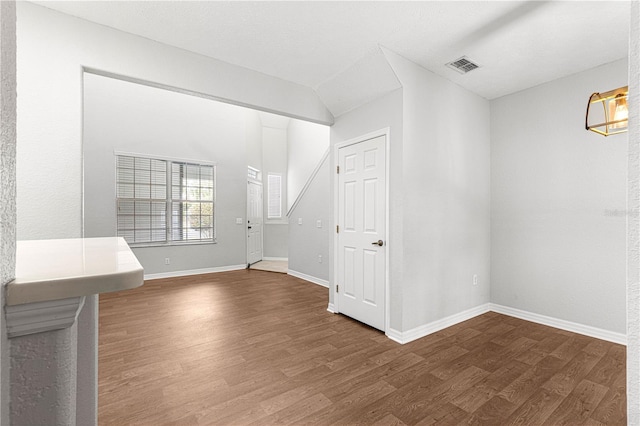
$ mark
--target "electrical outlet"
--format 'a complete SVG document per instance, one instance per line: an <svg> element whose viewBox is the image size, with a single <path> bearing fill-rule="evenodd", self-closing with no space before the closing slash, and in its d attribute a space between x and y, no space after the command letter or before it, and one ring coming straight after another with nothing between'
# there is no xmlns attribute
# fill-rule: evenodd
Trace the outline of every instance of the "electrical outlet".
<svg viewBox="0 0 640 426"><path fill-rule="evenodd" d="M243 224L243 218L236 218L236 224L241 225Z"/></svg>
<svg viewBox="0 0 640 426"><path fill-rule="evenodd" d="M317 220L316 223L316 227L318 228L322 228L322 222L321 220Z"/></svg>
<svg viewBox="0 0 640 426"><path fill-rule="evenodd" d="M303 224L303 220L302 218L298 218L298 225L302 225Z"/></svg>
<svg viewBox="0 0 640 426"><path fill-rule="evenodd" d="M318 263L322 263L322 255L318 255Z"/></svg>
<svg viewBox="0 0 640 426"><path fill-rule="evenodd" d="M475 274L473 276L473 285L476 286L477 286L478 282L478 276L479 275Z"/></svg>
<svg viewBox="0 0 640 426"><path fill-rule="evenodd" d="M170 258L165 258L165 265L170 265Z"/></svg>

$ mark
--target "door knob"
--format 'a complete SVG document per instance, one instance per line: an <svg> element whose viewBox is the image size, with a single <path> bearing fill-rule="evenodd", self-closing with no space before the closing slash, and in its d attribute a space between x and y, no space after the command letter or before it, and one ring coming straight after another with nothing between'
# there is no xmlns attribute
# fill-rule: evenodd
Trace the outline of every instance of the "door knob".
<svg viewBox="0 0 640 426"><path fill-rule="evenodd" d="M252 227L250 226L248 226L248 229L252 229Z"/></svg>
<svg viewBox="0 0 640 426"><path fill-rule="evenodd" d="M382 240L378 240L377 242L370 243L373 245L383 246L383 244L384 244Z"/></svg>

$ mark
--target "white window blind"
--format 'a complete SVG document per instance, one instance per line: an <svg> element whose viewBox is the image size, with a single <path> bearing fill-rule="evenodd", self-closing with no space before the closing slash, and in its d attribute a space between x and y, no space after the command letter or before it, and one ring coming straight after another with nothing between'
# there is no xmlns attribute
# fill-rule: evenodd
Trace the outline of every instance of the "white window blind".
<svg viewBox="0 0 640 426"><path fill-rule="evenodd" d="M116 155L116 194L117 216L117 235L123 237L131 245L155 245L185 242L214 242L215 238L214 216L215 172L214 166L126 155Z"/></svg>
<svg viewBox="0 0 640 426"><path fill-rule="evenodd" d="M273 174L269 173L267 178L268 188L268 194L267 219L276 219L282 217L281 186L281 175L277 174Z"/></svg>

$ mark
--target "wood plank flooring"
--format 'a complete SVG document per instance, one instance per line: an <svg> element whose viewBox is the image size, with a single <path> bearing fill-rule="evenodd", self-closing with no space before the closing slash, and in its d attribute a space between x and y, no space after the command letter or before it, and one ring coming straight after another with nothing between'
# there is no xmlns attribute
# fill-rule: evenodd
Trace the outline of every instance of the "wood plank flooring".
<svg viewBox="0 0 640 426"><path fill-rule="evenodd" d="M139 289L100 296L99 365L99 425L232 425L313 424L432 425L437 424L626 425L625 347L490 312L405 345L396 344L382 333L343 316L327 313L328 290L287 275L251 270L150 281Z"/></svg>

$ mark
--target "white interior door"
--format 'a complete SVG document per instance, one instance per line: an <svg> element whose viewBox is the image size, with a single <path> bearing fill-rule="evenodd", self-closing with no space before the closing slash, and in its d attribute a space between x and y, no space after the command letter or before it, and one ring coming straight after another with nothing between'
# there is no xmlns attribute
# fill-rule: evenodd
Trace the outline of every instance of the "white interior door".
<svg viewBox="0 0 640 426"><path fill-rule="evenodd" d="M262 199L263 195L262 187L261 183L249 181L247 193L248 200L247 205L247 263L252 264L262 260L263 254L262 248L263 246L263 203Z"/></svg>
<svg viewBox="0 0 640 426"><path fill-rule="evenodd" d="M344 314L381 330L385 330L386 252L386 161L385 136L381 136L338 149L338 233L337 278L339 311Z"/></svg>

